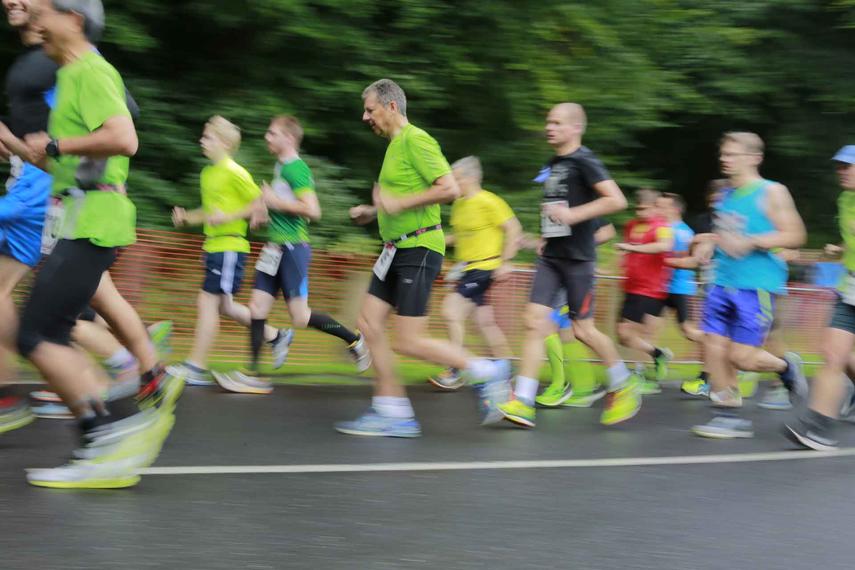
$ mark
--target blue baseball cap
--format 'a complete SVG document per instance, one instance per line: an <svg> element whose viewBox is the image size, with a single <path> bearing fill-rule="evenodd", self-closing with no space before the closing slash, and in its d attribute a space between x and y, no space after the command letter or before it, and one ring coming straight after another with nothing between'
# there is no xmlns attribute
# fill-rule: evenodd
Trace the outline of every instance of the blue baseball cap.
<svg viewBox="0 0 855 570"><path fill-rule="evenodd" d="M855 145L848 145L841 148L833 158L833 161L841 162L849 164L855 164Z"/></svg>

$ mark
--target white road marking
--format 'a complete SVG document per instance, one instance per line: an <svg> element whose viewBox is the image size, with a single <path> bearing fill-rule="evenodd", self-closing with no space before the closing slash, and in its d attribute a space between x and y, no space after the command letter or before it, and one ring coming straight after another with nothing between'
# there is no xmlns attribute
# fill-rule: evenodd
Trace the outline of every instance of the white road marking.
<svg viewBox="0 0 855 570"><path fill-rule="evenodd" d="M219 466L153 467L140 470L140 475L197 475L252 474L296 474L329 473L446 471L536 469L625 467L741 463L836 458L855 456L855 448L843 448L832 452L818 452L806 450L710 455L645 457L588 459L462 462L433 462L350 464L256 465Z"/></svg>

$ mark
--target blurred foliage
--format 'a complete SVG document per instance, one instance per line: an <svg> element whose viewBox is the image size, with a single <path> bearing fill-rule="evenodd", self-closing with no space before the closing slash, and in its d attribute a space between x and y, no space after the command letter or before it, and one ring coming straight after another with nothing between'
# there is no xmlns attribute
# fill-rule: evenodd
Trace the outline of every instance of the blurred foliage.
<svg viewBox="0 0 855 570"><path fill-rule="evenodd" d="M835 237L833 200L838 191L828 159L840 145L855 141L855 76L847 67L855 46L855 0L710 0L602 0L598 2L510 0L233 0L218 2L207 0L106 0L108 27L101 50L120 70L141 107L141 151L133 163L131 182L143 226L167 226L170 205L198 203L198 173L203 165L197 142L204 121L212 114L222 114L241 126L246 139L238 158L261 181L272 167L261 137L271 115L295 113L306 127L305 151L315 169L325 217L313 230L317 242L359 249L368 241L368 233L347 223L346 207L367 198L386 146L361 123L361 89L376 78L393 77L408 91L410 119L436 136L450 160L469 154L479 155L485 164L486 186L507 196L529 231L536 231L538 197L531 179L551 153L541 135L544 116L553 103L572 99L586 105L590 124L585 143L600 154L626 192L644 184L684 194L693 210L702 208L704 182L717 176L716 143L723 130L748 129L761 133L768 145L765 175L789 185L810 227L813 244ZM20 49L11 32L0 53L7 65Z"/></svg>

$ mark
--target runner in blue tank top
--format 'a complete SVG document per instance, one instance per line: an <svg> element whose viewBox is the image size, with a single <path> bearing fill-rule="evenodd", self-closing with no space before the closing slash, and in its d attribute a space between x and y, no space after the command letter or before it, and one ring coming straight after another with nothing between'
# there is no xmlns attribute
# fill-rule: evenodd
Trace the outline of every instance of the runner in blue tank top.
<svg viewBox="0 0 855 570"><path fill-rule="evenodd" d="M722 438L753 437L752 421L738 417L734 412L743 404L738 387L737 370L778 373L787 389L802 396L807 390L801 357L789 352L782 358L775 357L761 348L772 324L774 309L773 295L784 290L787 278L786 264L771 251L776 248L798 248L805 242L806 230L786 186L761 178L758 170L763 158L763 142L755 133L733 132L723 135L720 148L721 172L729 178L730 186L715 211L714 238L709 244L715 243L715 276L704 307L702 329L706 334L704 345L705 361L711 382L710 398L719 409L727 409L730 413L717 413L709 423L692 427L694 434L704 437Z"/></svg>

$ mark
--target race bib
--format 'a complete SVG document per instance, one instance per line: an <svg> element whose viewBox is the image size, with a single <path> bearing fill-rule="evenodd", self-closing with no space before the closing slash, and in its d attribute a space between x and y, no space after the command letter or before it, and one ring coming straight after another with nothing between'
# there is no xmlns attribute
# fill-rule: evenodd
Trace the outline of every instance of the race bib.
<svg viewBox="0 0 855 570"><path fill-rule="evenodd" d="M384 281L394 258L397 248L391 244L384 244L384 248L374 265L373 270L374 273L380 281Z"/></svg>
<svg viewBox="0 0 855 570"><path fill-rule="evenodd" d="M280 245L268 242L261 250L255 267L258 271L271 276L276 276L278 272L283 253Z"/></svg>
<svg viewBox="0 0 855 570"><path fill-rule="evenodd" d="M445 282L455 282L459 281L462 277L465 271L467 266L467 262L459 262L451 267L448 271L445 277Z"/></svg>
<svg viewBox="0 0 855 570"><path fill-rule="evenodd" d="M851 273L847 273L845 280L845 284L842 293L842 299L845 304L855 306L855 274Z"/></svg>
<svg viewBox="0 0 855 570"><path fill-rule="evenodd" d="M44 255L49 255L53 250L61 234L64 216L64 210L62 198L51 197L48 206L43 229L41 252Z"/></svg>
<svg viewBox="0 0 855 570"><path fill-rule="evenodd" d="M541 216L541 234L543 238L547 238L564 237L572 235L572 230L570 226L559 222L554 221L542 211ZM552 201L550 202L545 202L544 205L549 205L553 204L558 205L565 206L569 205L567 201Z"/></svg>
<svg viewBox="0 0 855 570"><path fill-rule="evenodd" d="M6 189L8 190L12 188L23 173L24 161L16 155L11 155L9 158L10 169L8 178L6 184Z"/></svg>

